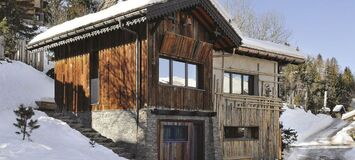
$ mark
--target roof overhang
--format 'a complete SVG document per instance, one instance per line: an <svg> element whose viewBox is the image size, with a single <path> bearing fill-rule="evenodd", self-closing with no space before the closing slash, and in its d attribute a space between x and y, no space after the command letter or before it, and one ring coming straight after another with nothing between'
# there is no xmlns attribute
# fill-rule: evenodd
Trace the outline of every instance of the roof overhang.
<svg viewBox="0 0 355 160"><path fill-rule="evenodd" d="M235 54L245 55L248 56L261 58L270 60L277 61L282 63L291 64L301 64L305 63L305 57L288 55L288 54L277 53L263 50L253 48L242 46L240 46L236 51L235 49Z"/></svg>
<svg viewBox="0 0 355 160"><path fill-rule="evenodd" d="M242 38L235 30L230 23L232 22L224 17L220 11L211 1L215 0L169 0L162 3L156 3L135 9L128 12L123 13L119 14L94 22L69 31L54 35L48 38L43 39L29 44L26 48L31 52L36 52L53 48L88 38L92 37L128 26L133 25L144 22L147 20L151 20L168 15L172 13L180 10L187 9L193 7L201 7L206 10L209 15L213 20L217 26L221 29L224 35L233 42L233 46L236 47L240 46ZM129 21L125 20L129 19Z"/></svg>

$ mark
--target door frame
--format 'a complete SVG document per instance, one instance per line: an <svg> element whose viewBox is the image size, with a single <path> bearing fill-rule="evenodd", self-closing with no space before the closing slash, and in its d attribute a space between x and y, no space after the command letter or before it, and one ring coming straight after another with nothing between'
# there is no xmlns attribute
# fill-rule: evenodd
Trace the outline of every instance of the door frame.
<svg viewBox="0 0 355 160"><path fill-rule="evenodd" d="M193 123L193 125L198 125L202 126L203 130L202 134L203 140L202 144L200 144L201 147L203 152L201 153L202 155L202 157L198 157L199 159L200 160L204 160L205 158L205 128L205 121L203 120L185 120L167 119L161 119L157 120L157 122L158 127L157 128L157 138L158 156L158 160L162 159L161 158L160 156L161 148L160 143L161 145L161 131L162 127L161 123L164 122L184 122Z"/></svg>

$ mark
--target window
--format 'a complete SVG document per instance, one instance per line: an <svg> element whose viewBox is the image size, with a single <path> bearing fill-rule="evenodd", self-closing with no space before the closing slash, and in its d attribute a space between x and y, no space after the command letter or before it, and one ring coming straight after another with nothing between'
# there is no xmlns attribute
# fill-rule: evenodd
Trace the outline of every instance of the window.
<svg viewBox="0 0 355 160"><path fill-rule="evenodd" d="M170 63L169 65L170 61L169 60L164 58L160 58L159 61L159 82L167 84L169 84L170 72L169 67L170 69Z"/></svg>
<svg viewBox="0 0 355 160"><path fill-rule="evenodd" d="M172 76L173 81L172 84L178 86L186 86L186 74L185 63L177 61L172 61L173 65L173 78Z"/></svg>
<svg viewBox="0 0 355 160"><path fill-rule="evenodd" d="M188 70L187 68L188 74L188 81L187 86L191 87L195 87L196 89L197 85L197 65L193 64L188 64Z"/></svg>
<svg viewBox="0 0 355 160"><path fill-rule="evenodd" d="M197 80L198 82L198 65L186 62L179 61L171 59L163 58L159 58L159 82L165 84L169 84L177 86L198 88Z"/></svg>
<svg viewBox="0 0 355 160"><path fill-rule="evenodd" d="M253 80L254 80L254 76L250 75L241 74L226 72L224 74L224 84L223 89L225 93L240 94L247 95L251 95L255 94L253 92L254 85Z"/></svg>
<svg viewBox="0 0 355 160"><path fill-rule="evenodd" d="M91 104L98 104L99 102L99 59L98 52L95 52L90 55L90 86L91 100Z"/></svg>
<svg viewBox="0 0 355 160"><path fill-rule="evenodd" d="M224 138L228 140L228 139L232 139L249 140L257 140L259 137L259 127L237 127L225 126L224 129Z"/></svg>
<svg viewBox="0 0 355 160"><path fill-rule="evenodd" d="M164 135L163 138L164 142L174 142L178 141L181 142L188 141L188 126L180 126L168 125L164 125L163 132L164 132L163 135Z"/></svg>

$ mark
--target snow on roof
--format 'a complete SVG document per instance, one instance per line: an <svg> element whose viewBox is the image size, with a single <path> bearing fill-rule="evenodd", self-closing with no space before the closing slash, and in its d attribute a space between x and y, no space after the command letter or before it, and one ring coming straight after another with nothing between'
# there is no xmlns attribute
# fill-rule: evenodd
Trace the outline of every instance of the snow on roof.
<svg viewBox="0 0 355 160"><path fill-rule="evenodd" d="M243 35L237 24L233 19L231 15L227 12L226 8L222 6L220 2L217 0L210 0L211 2L216 8L219 12L225 19L228 23L229 22L232 27L241 38L242 38Z"/></svg>
<svg viewBox="0 0 355 160"><path fill-rule="evenodd" d="M243 37L242 43L242 47L245 47L270 52L277 54L295 57L298 58L305 59L305 56L299 51L295 48L293 47L275 43L273 42L255 39L247 37Z"/></svg>
<svg viewBox="0 0 355 160"><path fill-rule="evenodd" d="M337 105L333 108L333 112L340 112L342 108L343 110L344 106L342 105Z"/></svg>
<svg viewBox="0 0 355 160"><path fill-rule="evenodd" d="M92 24L101 20L116 16L123 13L137 9L142 8L149 5L162 2L167 0L130 0L126 1L118 1L117 4L110 7L104 10L94 13L90 14L80 17L74 19L55 26L49 29L45 32L34 37L29 43L29 45L33 44L64 33L70 31L72 31L79 28L87 25Z"/></svg>
<svg viewBox="0 0 355 160"><path fill-rule="evenodd" d="M80 17L74 19L55 26L49 29L43 33L36 36L29 42L29 46L36 43L62 34L82 27L88 25L92 24L101 20L107 19L124 13L151 5L157 3L162 3L168 0L128 0L126 1L119 1L114 5L104 10L94 13L90 14ZM240 37L242 37L242 33L237 26L237 24L233 21L230 14L226 12L226 9L216 0L209 0L216 8L224 18L227 21Z"/></svg>
<svg viewBox="0 0 355 160"><path fill-rule="evenodd" d="M355 115L355 110L353 110L353 111L345 113L346 114L343 114L342 118L343 120L347 119L351 117L354 117Z"/></svg>

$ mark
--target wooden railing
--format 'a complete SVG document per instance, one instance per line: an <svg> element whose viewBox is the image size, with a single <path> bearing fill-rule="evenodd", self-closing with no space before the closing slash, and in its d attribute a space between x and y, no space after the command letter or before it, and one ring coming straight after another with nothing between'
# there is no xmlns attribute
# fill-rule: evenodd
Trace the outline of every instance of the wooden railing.
<svg viewBox="0 0 355 160"><path fill-rule="evenodd" d="M274 110L280 110L282 106L281 100L278 98L259 96L244 95L232 94L216 94L215 101L215 110L218 110L218 107L224 106L227 107L239 108L250 109L255 109Z"/></svg>

